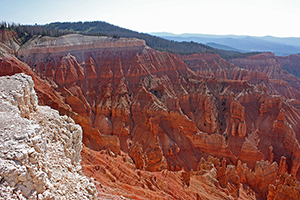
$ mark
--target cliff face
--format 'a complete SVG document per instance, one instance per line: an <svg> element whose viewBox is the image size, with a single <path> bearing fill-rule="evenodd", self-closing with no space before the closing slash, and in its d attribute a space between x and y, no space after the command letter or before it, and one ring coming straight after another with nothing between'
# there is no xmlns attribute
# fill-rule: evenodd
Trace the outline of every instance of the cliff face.
<svg viewBox="0 0 300 200"><path fill-rule="evenodd" d="M6 71L13 71L22 65L34 71L29 72L38 81L47 85L55 95L61 100L58 109L67 106L59 111L69 115L84 129L83 142L85 146L83 156L85 173L92 175L109 188L117 179L121 181L120 191L127 193L129 189L135 188L136 194L147 193L139 188L155 191L161 190L173 196L180 195L185 198L189 198L183 189L179 195L175 192L188 176L194 181L192 188L206 188L205 184L212 186L209 191L215 190L222 191L214 197L238 198L250 193L255 200L255 195L265 199L270 191L275 195L283 195L284 191L278 192L282 186L277 181L283 171L291 174L291 180L299 179L299 129L300 125L299 100L295 99L291 100L287 94L288 88L296 88L280 79L274 79L265 73L248 69L227 62L216 55L209 54L182 56L157 51L145 46L145 42L135 39L119 39L73 35L57 38L39 37L33 40L18 51L18 58L27 63L31 68L14 57L2 56L2 65L7 67ZM163 171L198 170L199 164L207 166L202 158L207 159L209 171L195 173L208 181L203 183L192 175L172 172L172 179L167 178L157 186L158 182L153 176L164 176ZM138 170L144 175L132 186L122 174L129 176L140 176ZM167 183L176 179L181 180L172 192L165 189ZM125 171L120 170L117 163L124 159L130 161ZM265 171L271 170L275 175L263 177ZM53 101L43 101L43 103L54 107ZM199 198L195 191L190 198ZM215 159L208 161L209 155L214 155ZM105 165L106 161L118 166ZM232 184L226 185L226 180L231 180ZM161 194L151 193L151 198ZM106 153L98 153L104 149L108 149ZM259 172L252 174L256 167ZM257 160L262 162L257 168ZM110 180L105 182L102 176ZM40 90L40 97L44 90ZM99 162L97 166L92 162ZM224 158L224 162L219 161ZM273 185L270 190L269 185Z"/></svg>
<svg viewBox="0 0 300 200"><path fill-rule="evenodd" d="M36 39L18 51L18 57L30 65L40 77L45 77L58 85L57 89L65 98L65 102L79 115L73 119L82 125L85 131L84 142L87 146L93 149L98 149L102 142L97 140L98 131L106 135L115 135L120 139L120 148L133 157L138 164L138 168L152 170L191 168L195 169L201 156L211 154L221 157L228 157L234 164L239 158L254 168L256 160L269 159L269 148L277 149L277 138L295 137L286 134L286 132L295 132L298 127L298 120L292 120L298 111L279 98L269 94L265 86L269 81L270 77L262 73L242 69L227 62L216 55L193 55L179 58L188 63L189 68L179 59L173 55L151 49L135 39L126 39L128 44L113 38L91 37L75 35L69 35L57 39L53 39L45 37ZM274 128L280 112L284 112L283 127L280 131ZM276 150L274 158L278 163L282 154ZM290 152L290 168L293 168L294 153ZM280 148L284 152L288 152L287 143ZM260 143L260 137L267 139L268 144ZM43 49L55 49L55 52L49 51L45 54ZM77 49L82 44L82 50ZM293 126L289 131L289 124Z"/></svg>
<svg viewBox="0 0 300 200"><path fill-rule="evenodd" d="M55 199L59 198L76 199L95 199L97 194L94 183L81 174L81 157L80 152L82 148L82 131L80 126L76 125L72 119L66 116L60 116L57 111L44 106L38 106L38 100L35 92L33 88L34 84L30 76L23 74L18 74L13 76L6 76L0 77L0 86L1 90L0 97L0 144L0 174L1 178L0 191L0 197L4 199Z"/></svg>

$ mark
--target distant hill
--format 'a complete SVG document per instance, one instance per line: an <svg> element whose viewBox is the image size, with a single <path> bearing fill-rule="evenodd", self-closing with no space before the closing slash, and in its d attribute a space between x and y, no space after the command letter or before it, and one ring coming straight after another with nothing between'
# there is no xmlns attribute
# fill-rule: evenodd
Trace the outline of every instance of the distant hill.
<svg viewBox="0 0 300 200"><path fill-rule="evenodd" d="M202 43L204 44L213 43L215 44L211 46L217 48L217 45L221 45L218 48L225 49L221 46L224 45L233 49L239 50L241 52L250 52L254 51L267 52L272 52L279 56L284 56L294 54L300 54L300 38L292 38L294 37L286 38L280 38L269 36L261 37L247 36L225 35L220 35L198 34L178 34L180 35L170 33L162 32L151 33L151 34L167 39L181 42L184 41L192 41Z"/></svg>

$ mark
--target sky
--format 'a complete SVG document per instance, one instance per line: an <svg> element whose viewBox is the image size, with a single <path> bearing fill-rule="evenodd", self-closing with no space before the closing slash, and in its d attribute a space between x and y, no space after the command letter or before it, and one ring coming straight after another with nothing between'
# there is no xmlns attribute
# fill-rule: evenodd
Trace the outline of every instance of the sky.
<svg viewBox="0 0 300 200"><path fill-rule="evenodd" d="M45 24L53 22L104 21L117 26L140 32L148 33L155 32L168 32L177 34L186 33L194 33L224 35L230 34L239 35L264 36L269 35L277 37L300 37L300 0L50 0L0 0L0 21L12 22L23 24Z"/></svg>

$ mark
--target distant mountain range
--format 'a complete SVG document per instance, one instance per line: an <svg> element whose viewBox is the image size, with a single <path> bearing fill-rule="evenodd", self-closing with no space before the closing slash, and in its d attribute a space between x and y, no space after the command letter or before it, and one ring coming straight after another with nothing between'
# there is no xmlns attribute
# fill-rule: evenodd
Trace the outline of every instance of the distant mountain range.
<svg viewBox="0 0 300 200"><path fill-rule="evenodd" d="M248 52L272 52L279 56L284 56L294 54L300 54L300 38L295 37L283 38L276 37L270 36L261 37L249 36L225 35L220 35L198 34L176 34L164 32L154 32L150 34L170 40L181 42L186 41L191 41L205 44L212 47L228 51L238 51L243 53Z"/></svg>

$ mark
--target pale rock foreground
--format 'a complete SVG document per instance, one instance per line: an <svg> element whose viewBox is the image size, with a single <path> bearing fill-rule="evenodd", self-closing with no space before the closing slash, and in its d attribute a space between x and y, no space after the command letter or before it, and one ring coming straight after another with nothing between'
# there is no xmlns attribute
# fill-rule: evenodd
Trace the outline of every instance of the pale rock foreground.
<svg viewBox="0 0 300 200"><path fill-rule="evenodd" d="M66 116L60 116L58 112L46 106L38 106L38 100L35 92L33 88L34 84L30 76L23 74L16 74L18 75L0 77L0 199L96 199L97 193L93 181L82 175L80 163L81 159L80 152L82 148L82 130L80 126L75 124L73 120Z"/></svg>

